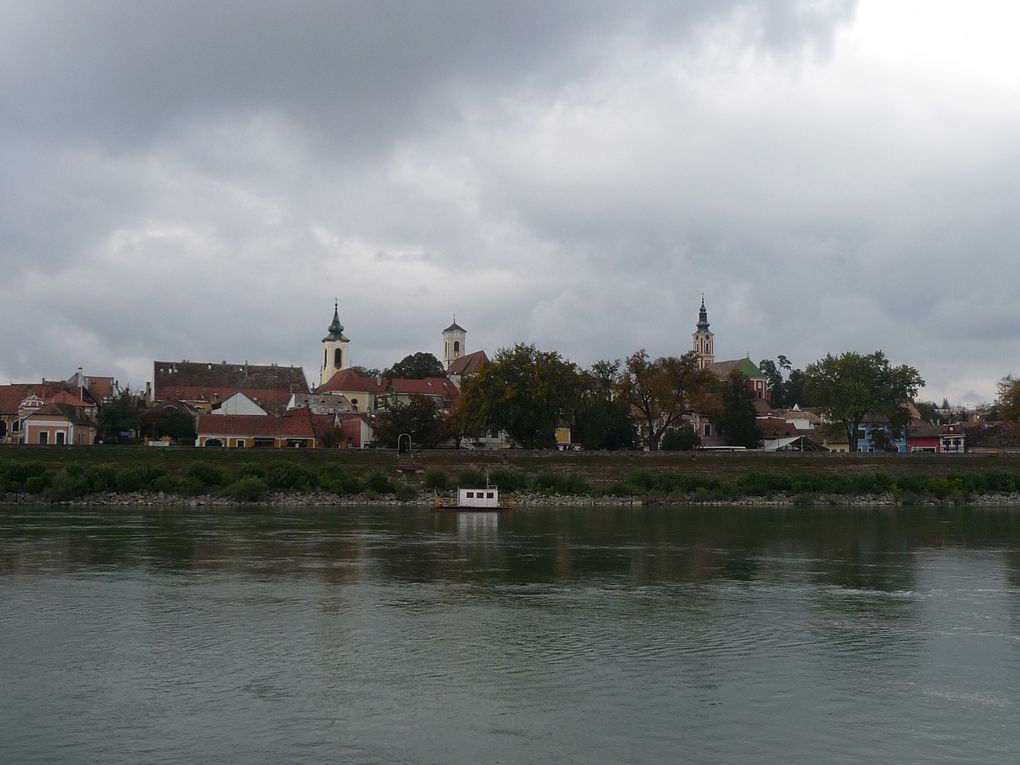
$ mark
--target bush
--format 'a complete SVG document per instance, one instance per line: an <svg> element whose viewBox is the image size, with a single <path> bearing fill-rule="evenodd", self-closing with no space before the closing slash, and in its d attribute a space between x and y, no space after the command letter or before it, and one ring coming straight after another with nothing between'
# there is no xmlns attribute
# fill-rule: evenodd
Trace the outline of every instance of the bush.
<svg viewBox="0 0 1020 765"><path fill-rule="evenodd" d="M281 462L272 463L267 471L266 482L270 489L277 490L302 490L308 488L313 482L314 476L310 470L303 465L293 462Z"/></svg>
<svg viewBox="0 0 1020 765"><path fill-rule="evenodd" d="M254 462L243 462L238 465L237 472L240 477L247 477L251 476L260 478L265 476L265 472L264 467Z"/></svg>
<svg viewBox="0 0 1020 765"><path fill-rule="evenodd" d="M220 468L204 462L191 463L187 473L187 477L196 481L205 487L211 487L220 486L224 484L226 476L224 470Z"/></svg>
<svg viewBox="0 0 1020 765"><path fill-rule="evenodd" d="M85 474L92 492L101 492L112 491L116 489L117 481L117 470L113 467L109 465L97 465L90 468Z"/></svg>
<svg viewBox="0 0 1020 765"><path fill-rule="evenodd" d="M167 493L176 493L181 487L181 480L177 478L165 475L156 479L152 484L152 488L158 492Z"/></svg>
<svg viewBox="0 0 1020 765"><path fill-rule="evenodd" d="M458 486L461 488L468 488L477 489L486 487L486 479L484 474L479 469L469 468L460 472L458 479Z"/></svg>
<svg viewBox="0 0 1020 765"><path fill-rule="evenodd" d="M405 502L413 501L417 498L418 494L417 490L411 485L404 483L398 485L396 491L396 497L398 501Z"/></svg>
<svg viewBox="0 0 1020 765"><path fill-rule="evenodd" d="M373 471L367 475L364 482L367 489L378 494L389 494L395 491L394 487L389 477L381 471Z"/></svg>
<svg viewBox="0 0 1020 765"><path fill-rule="evenodd" d="M26 484L29 478L35 477L42 478L48 473L44 465L40 463L9 463L5 465L0 465L0 470L6 479L6 482L11 489L19 489L24 488L28 490Z"/></svg>
<svg viewBox="0 0 1020 765"><path fill-rule="evenodd" d="M254 502L264 499L269 493L269 486L266 480L255 476L245 476L230 484L226 489L226 493L230 496L241 501Z"/></svg>
<svg viewBox="0 0 1020 765"><path fill-rule="evenodd" d="M445 489L449 488L449 479L445 471L437 468L429 468L424 475L424 487L430 489Z"/></svg>
<svg viewBox="0 0 1020 765"><path fill-rule="evenodd" d="M321 487L341 495L346 494L358 494L363 490L364 486L360 478L349 473L345 468L338 464L331 464L324 467L320 472L318 478Z"/></svg>
<svg viewBox="0 0 1020 765"><path fill-rule="evenodd" d="M44 473L43 475L33 475L25 478L23 487L26 492L36 494L42 494L49 484L49 475Z"/></svg>
<svg viewBox="0 0 1020 765"><path fill-rule="evenodd" d="M526 489L528 484L527 476L523 473L516 470L507 469L505 470L495 470L490 473L490 480L491 484L496 486L500 489L506 491L516 491Z"/></svg>
<svg viewBox="0 0 1020 765"><path fill-rule="evenodd" d="M52 501L65 501L86 495L90 490L89 480L83 475L76 475L63 468L55 474L50 485L43 490L43 494Z"/></svg>

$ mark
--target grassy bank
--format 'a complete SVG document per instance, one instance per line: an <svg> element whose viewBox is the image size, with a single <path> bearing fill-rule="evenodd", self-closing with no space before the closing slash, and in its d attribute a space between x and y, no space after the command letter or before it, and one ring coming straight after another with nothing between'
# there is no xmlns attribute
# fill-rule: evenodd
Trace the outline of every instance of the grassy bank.
<svg viewBox="0 0 1020 765"><path fill-rule="evenodd" d="M808 504L822 497L892 496L897 501L965 499L974 496L1020 492L1020 455L840 455L675 453L667 454L522 452L487 453L447 451L417 452L408 466L387 450L230 450L162 449L138 447L40 448L0 448L0 495L39 495L52 501L66 501L96 494L150 492L183 496L213 496L261 502L278 493L324 491L340 496L371 500L385 497L405 501L420 500L422 491L484 485L486 478L506 491L552 496L640 498L667 501L719 501L783 496Z"/></svg>

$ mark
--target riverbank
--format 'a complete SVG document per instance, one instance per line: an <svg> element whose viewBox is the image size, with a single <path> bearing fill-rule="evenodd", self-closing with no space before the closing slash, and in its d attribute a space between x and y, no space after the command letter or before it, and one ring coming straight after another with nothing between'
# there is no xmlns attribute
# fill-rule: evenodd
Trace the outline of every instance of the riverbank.
<svg viewBox="0 0 1020 765"><path fill-rule="evenodd" d="M344 506L365 504L431 506L436 492L493 485L522 506L663 505L667 504L796 506L801 505L910 505L915 504L1010 503L1020 492L1020 455L782 455L770 454L505 452L501 453L431 452L400 456L384 451L155 449L103 447L78 449L0 449L0 503L20 504L227 506L236 504Z"/></svg>
<svg viewBox="0 0 1020 765"><path fill-rule="evenodd" d="M888 492L877 494L839 495L776 494L769 496L740 495L721 498L708 498L695 494L665 497L657 496L568 495L516 492L509 494L516 510L543 507L573 508L622 507L678 507L682 506L787 508L828 506L839 507L982 506L1020 506L1020 492L965 494L940 497ZM412 498L402 500L394 496L339 496L328 491L284 492L253 501L212 494L189 496L150 491L124 493L104 492L67 500L55 500L39 494L9 493L0 498L0 506L68 507L193 508L232 508L245 507L256 509L307 507L380 507L415 510L433 508L435 494L422 491Z"/></svg>

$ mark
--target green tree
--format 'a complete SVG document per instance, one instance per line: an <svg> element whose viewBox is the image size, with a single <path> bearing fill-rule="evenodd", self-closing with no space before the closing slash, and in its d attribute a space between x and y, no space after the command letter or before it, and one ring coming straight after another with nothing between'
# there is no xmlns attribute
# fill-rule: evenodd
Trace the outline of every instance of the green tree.
<svg viewBox="0 0 1020 765"><path fill-rule="evenodd" d="M1020 381L1010 375L1003 378L999 383L998 412L1000 418L1020 426Z"/></svg>
<svg viewBox="0 0 1020 765"><path fill-rule="evenodd" d="M416 379L424 379L428 377L446 377L446 371L441 362L431 353L419 352L405 357L383 373L387 378Z"/></svg>
<svg viewBox="0 0 1020 765"><path fill-rule="evenodd" d="M737 370L733 370L723 386L720 394L721 406L711 418L713 423L717 426L729 445L750 448L758 448L762 440L762 432L757 423L757 413L754 406L755 398L754 394L747 386L748 378Z"/></svg>
<svg viewBox="0 0 1020 765"><path fill-rule="evenodd" d="M923 420L932 424L941 424L941 418L938 412L938 406L935 402L929 401L919 401L914 403L915 407Z"/></svg>
<svg viewBox="0 0 1020 765"><path fill-rule="evenodd" d="M146 436L157 439L167 436L176 443L193 445L196 437L195 418L187 412L170 407L162 408L147 409L141 415L141 430Z"/></svg>
<svg viewBox="0 0 1020 765"><path fill-rule="evenodd" d="M658 451L663 434L676 425L683 416L705 408L709 388L717 380L709 370L700 369L697 354L690 352L681 357L662 357L652 361L643 348L626 359L618 389L621 401L636 410L643 426L645 443L650 451Z"/></svg>
<svg viewBox="0 0 1020 765"><path fill-rule="evenodd" d="M555 447L555 430L560 421L574 411L578 401L580 378L576 366L555 352L540 351L535 346L518 343L511 348L500 349L492 361L467 381L463 390L463 407L461 411L466 428L484 432L505 431L517 444L530 449Z"/></svg>
<svg viewBox="0 0 1020 765"><path fill-rule="evenodd" d="M382 376L383 373L377 368L369 368L359 365L351 366L351 370L363 378L376 378Z"/></svg>
<svg viewBox="0 0 1020 765"><path fill-rule="evenodd" d="M689 451L701 446L701 440L694 428L690 423L683 423L678 427L672 428L665 433L661 441L661 449L667 451Z"/></svg>
<svg viewBox="0 0 1020 765"><path fill-rule="evenodd" d="M614 397L614 392L620 381L620 360L595 362L589 370L582 372L580 394L574 417L574 436L584 449L599 449L614 450L634 448L636 437L634 423L628 406Z"/></svg>
<svg viewBox="0 0 1020 765"><path fill-rule="evenodd" d="M892 419L896 417L904 402L914 398L918 390L924 383L917 370L907 365L893 367L881 350L870 354L847 352L837 357L830 355L809 365L805 370L805 392L815 406L819 408L833 421L840 424L845 432L851 452L857 450L857 430L863 419L870 414Z"/></svg>
<svg viewBox="0 0 1020 765"><path fill-rule="evenodd" d="M396 448L401 434L409 434L413 445L422 448L433 448L449 436L443 411L438 403L432 397L420 395L412 395L407 403L395 402L384 411L377 412L374 430L376 442L383 446Z"/></svg>
<svg viewBox="0 0 1020 765"><path fill-rule="evenodd" d="M106 442L127 438L133 439L137 437L140 424L140 411L136 397L129 389L125 389L112 401L104 405L99 414L97 427L99 438Z"/></svg>

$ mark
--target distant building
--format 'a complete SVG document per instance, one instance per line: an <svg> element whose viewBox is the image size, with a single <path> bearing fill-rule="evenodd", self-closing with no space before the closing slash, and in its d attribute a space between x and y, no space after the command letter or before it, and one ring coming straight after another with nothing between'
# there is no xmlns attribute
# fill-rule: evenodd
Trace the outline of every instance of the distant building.
<svg viewBox="0 0 1020 765"><path fill-rule="evenodd" d="M84 401L52 403L36 409L24 418L24 443L32 445L93 445L96 440L96 421L85 414L87 408Z"/></svg>
<svg viewBox="0 0 1020 765"><path fill-rule="evenodd" d="M200 411L211 412L214 407L240 392L266 412L278 414L284 412L292 394L310 392L302 367L220 362L185 362L155 361L152 387L150 393L150 403L165 401L181 401Z"/></svg>

